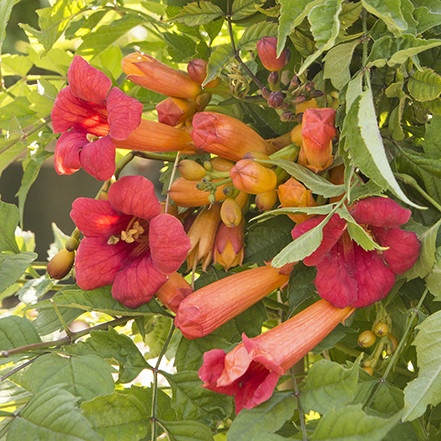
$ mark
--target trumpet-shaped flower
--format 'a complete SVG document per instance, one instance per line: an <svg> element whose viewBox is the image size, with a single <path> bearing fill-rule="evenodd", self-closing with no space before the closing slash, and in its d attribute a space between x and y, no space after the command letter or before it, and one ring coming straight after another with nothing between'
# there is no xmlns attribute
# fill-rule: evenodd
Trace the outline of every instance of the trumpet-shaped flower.
<svg viewBox="0 0 441 441"><path fill-rule="evenodd" d="M340 308L351 306L359 308L368 306L384 298L390 291L395 283L396 275L402 274L412 267L419 255L421 245L415 233L402 230L399 227L410 219L411 211L401 207L394 201L388 198L370 197L354 203L349 209L352 216L382 248L386 246L386 250L365 250L350 238L347 228L347 222L335 214L323 228L323 239L319 247L310 255L302 260L306 266L317 266L317 276L314 282L320 296L335 306ZM315 216L296 226L292 231L292 237L296 239L319 224L325 216Z"/></svg>
<svg viewBox="0 0 441 441"><path fill-rule="evenodd" d="M140 102L128 96L116 87L112 88L112 82L106 75L93 67L79 56L75 56L68 70L68 77L69 85L60 91L56 99L51 115L54 133L63 133L58 140L55 152L55 168L58 174L71 174L83 167L85 171L100 180L106 180L111 178L115 169L115 146L112 140L125 140L140 125L143 106Z"/></svg>
<svg viewBox="0 0 441 441"><path fill-rule="evenodd" d="M244 408L250 409L269 399L280 377L319 343L340 323L353 313L354 308L339 309L334 307L324 300L320 300L285 322L250 340L245 334L241 335L244 341L227 354L223 350L215 349L204 353L204 362L199 372L199 377L204 383L203 387L216 392L235 396L236 414Z"/></svg>
<svg viewBox="0 0 441 441"><path fill-rule="evenodd" d="M112 296L127 307L135 308L149 301L160 287L167 281L169 275L175 272L184 261L190 248L190 242L179 220L168 214L161 214L161 204L156 198L153 184L148 180L140 176L125 176L111 186L108 193L108 200L99 200L80 198L74 201L71 217L85 237L81 242L76 255L75 264L77 282L81 289L89 290L112 284Z"/></svg>

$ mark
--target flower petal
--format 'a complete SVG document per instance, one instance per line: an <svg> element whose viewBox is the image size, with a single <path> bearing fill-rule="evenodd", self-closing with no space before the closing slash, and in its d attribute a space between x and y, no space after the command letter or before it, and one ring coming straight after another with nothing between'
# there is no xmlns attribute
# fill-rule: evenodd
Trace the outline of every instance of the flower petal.
<svg viewBox="0 0 441 441"><path fill-rule="evenodd" d="M110 204L114 209L124 213L133 215L149 221L153 218L161 213L161 206L155 194L154 185L147 179L141 176L124 176L110 186L108 195Z"/></svg>
<svg viewBox="0 0 441 441"><path fill-rule="evenodd" d="M270 371L274 371L280 375L283 375L284 371L280 365L276 362L268 351L262 350L256 342L255 340L248 338L243 332L242 338L249 357L253 360L261 364Z"/></svg>
<svg viewBox="0 0 441 441"><path fill-rule="evenodd" d="M80 56L74 56L73 60L68 71L68 81L74 95L79 98L86 101L97 104L104 104L108 93L112 85L112 81L102 72L92 66Z"/></svg>
<svg viewBox="0 0 441 441"><path fill-rule="evenodd" d="M78 198L73 203L70 215L75 224L86 237L101 237L106 243L111 235L119 235L123 229L125 230L132 216L123 215L112 209L109 202L104 200L98 200L86 198Z"/></svg>
<svg viewBox="0 0 441 441"><path fill-rule="evenodd" d="M52 124L54 133L59 133L64 132L72 128L78 131L92 134L98 136L104 136L108 134L109 130L109 126L107 122L107 112L106 107L81 100L72 93L72 89L68 86L61 90L58 94L51 113Z"/></svg>
<svg viewBox="0 0 441 441"><path fill-rule="evenodd" d="M107 98L108 121L110 128L109 134L113 139L120 140L126 140L132 132L140 125L143 108L143 104L133 98L128 96L118 88L114 87L110 92Z"/></svg>
<svg viewBox="0 0 441 441"><path fill-rule="evenodd" d="M125 257L125 249L127 245L123 242L112 245L107 245L106 241L100 238L89 238L85 237L81 242L76 254L75 265L76 280L78 285L81 289L89 290L94 289L112 284L116 274L121 270L122 262Z"/></svg>
<svg viewBox="0 0 441 441"><path fill-rule="evenodd" d="M377 227L396 228L405 223L409 220L411 214L410 210L402 208L398 203L389 198L377 197L369 197L359 201L350 208L351 214L358 223Z"/></svg>
<svg viewBox="0 0 441 441"><path fill-rule="evenodd" d="M319 247L309 256L304 259L303 263L308 266L314 266L321 262L330 249L335 245L346 229L347 225L346 221L342 219L335 213L323 229L323 238ZM291 233L294 240L318 225L326 216L314 216L314 217L303 222L295 227Z"/></svg>
<svg viewBox="0 0 441 441"><path fill-rule="evenodd" d="M155 268L164 274L170 274L178 270L186 258L191 247L190 240L185 233L181 222L176 218L168 214L161 214L150 220L149 238L150 248L152 260Z"/></svg>
<svg viewBox="0 0 441 441"><path fill-rule="evenodd" d="M87 144L83 148L80 155L80 161L83 168L86 172L97 179L102 181L110 179L113 175L115 170L115 146L109 136L105 136Z"/></svg>
<svg viewBox="0 0 441 441"><path fill-rule="evenodd" d="M115 277L112 289L112 296L125 306L134 309L145 303L149 302L159 288L167 281L167 277L155 269L150 257L139 259L134 262L120 271Z"/></svg>
<svg viewBox="0 0 441 441"><path fill-rule="evenodd" d="M71 131L61 135L57 142L54 158L54 164L56 172L61 175L69 175L74 173L81 168L80 157L80 151L84 145L89 142L86 137L86 134L82 132Z"/></svg>
<svg viewBox="0 0 441 441"><path fill-rule="evenodd" d="M398 228L393 229L373 228L374 235L379 244L384 247L389 247L389 249L383 251L383 257L391 270L396 274L402 274L412 267L418 258L420 253L421 244L415 233L402 230Z"/></svg>

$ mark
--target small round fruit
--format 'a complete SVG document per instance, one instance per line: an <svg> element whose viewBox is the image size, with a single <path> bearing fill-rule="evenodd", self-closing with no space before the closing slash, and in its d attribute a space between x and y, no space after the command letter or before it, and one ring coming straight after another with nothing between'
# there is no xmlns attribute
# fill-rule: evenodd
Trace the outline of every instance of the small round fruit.
<svg viewBox="0 0 441 441"><path fill-rule="evenodd" d="M373 329L374 334L379 337L383 337L387 335L389 331L389 329L386 323L380 322L376 324Z"/></svg>
<svg viewBox="0 0 441 441"><path fill-rule="evenodd" d="M399 343L396 337L392 334L388 334L388 336L387 336L391 343L392 349L392 353L394 353L395 352L397 348Z"/></svg>
<svg viewBox="0 0 441 441"><path fill-rule="evenodd" d="M358 343L360 347L365 348L371 347L375 342L376 341L376 337L374 333L370 330L366 330L361 333L358 338Z"/></svg>
<svg viewBox="0 0 441 441"><path fill-rule="evenodd" d="M371 367L363 367L362 369L366 371L366 372L372 376L373 376L373 368Z"/></svg>

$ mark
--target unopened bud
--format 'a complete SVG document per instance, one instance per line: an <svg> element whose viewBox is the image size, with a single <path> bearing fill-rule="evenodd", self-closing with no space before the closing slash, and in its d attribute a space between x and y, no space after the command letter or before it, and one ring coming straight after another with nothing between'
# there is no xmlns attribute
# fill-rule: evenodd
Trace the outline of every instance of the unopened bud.
<svg viewBox="0 0 441 441"><path fill-rule="evenodd" d="M214 204L216 201L216 195L212 193L210 193L209 197L208 195L208 200L210 204Z"/></svg>
<svg viewBox="0 0 441 441"><path fill-rule="evenodd" d="M205 191L206 190L206 186L205 183L201 182L198 182L196 185L197 190L201 191Z"/></svg>
<svg viewBox="0 0 441 441"><path fill-rule="evenodd" d="M301 146L302 142L302 126L303 125L299 124L292 129L290 134L291 136L291 141L298 146Z"/></svg>
<svg viewBox="0 0 441 441"><path fill-rule="evenodd" d="M215 157L208 161L207 161L213 169L219 172L230 171L233 166L234 166L234 162L225 159L220 157Z"/></svg>
<svg viewBox="0 0 441 441"><path fill-rule="evenodd" d="M316 98L320 97L324 95L324 92L323 92L319 90L312 90L310 94L311 99L312 98Z"/></svg>
<svg viewBox="0 0 441 441"><path fill-rule="evenodd" d="M72 236L67 239L67 240L65 244L65 247L67 251L76 251L80 243L80 241L76 238Z"/></svg>
<svg viewBox="0 0 441 441"><path fill-rule="evenodd" d="M172 97L170 97L159 103L156 107L159 122L165 124L172 126L175 126L192 117L196 111L196 103L194 99L187 99Z"/></svg>
<svg viewBox="0 0 441 441"><path fill-rule="evenodd" d="M267 101L268 101L268 105L273 108L277 108L281 107L284 103L284 95L279 91L275 92L272 92L269 97Z"/></svg>
<svg viewBox="0 0 441 441"><path fill-rule="evenodd" d="M263 98L268 99L270 97L271 91L269 90L265 87L261 89L261 93Z"/></svg>
<svg viewBox="0 0 441 441"><path fill-rule="evenodd" d="M306 90L310 92L311 91L314 89L314 83L313 81L305 85Z"/></svg>
<svg viewBox="0 0 441 441"><path fill-rule="evenodd" d="M275 72L271 72L268 77L268 83L271 85L269 86L274 86L278 84L280 80L279 75L277 71L273 71Z"/></svg>
<svg viewBox="0 0 441 441"><path fill-rule="evenodd" d="M207 160L206 162L205 160L203 165L206 171L212 171L213 169L212 163L211 162Z"/></svg>
<svg viewBox="0 0 441 441"><path fill-rule="evenodd" d="M188 159L183 159L185 160L180 161L177 167L181 176L185 179L190 180L198 180L203 178L206 174L206 170L203 166L196 162Z"/></svg>
<svg viewBox="0 0 441 441"><path fill-rule="evenodd" d="M240 207L238 203L235 199L231 198L227 198L222 204L220 214L221 212L221 218L224 224L228 227L233 227L237 226L241 223L242 217L242 212Z"/></svg>
<svg viewBox="0 0 441 441"><path fill-rule="evenodd" d="M50 277L57 280L63 279L70 271L74 262L75 252L73 251L69 251L66 249L61 249L56 255L52 257L47 266L47 271Z"/></svg>
<svg viewBox="0 0 441 441"><path fill-rule="evenodd" d="M300 95L296 97L294 101L295 101L295 105L297 106L302 103L305 102L306 98L305 95Z"/></svg>
<svg viewBox="0 0 441 441"><path fill-rule="evenodd" d="M284 111L280 116L280 120L283 122L288 122L292 121L294 116L292 111Z"/></svg>
<svg viewBox="0 0 441 441"><path fill-rule="evenodd" d="M290 86L294 88L298 87L300 84L299 80L297 76L298 75L294 75L292 79L291 78Z"/></svg>
<svg viewBox="0 0 441 441"><path fill-rule="evenodd" d="M229 198L233 196L236 191L236 190L233 186L229 185L223 189L223 194Z"/></svg>
<svg viewBox="0 0 441 441"><path fill-rule="evenodd" d="M201 85L204 81L206 77L207 71L207 63L205 60L196 58L190 61L187 66L187 71L190 78L195 82ZM207 83L203 88L211 88L217 86L220 82L219 78L215 78Z"/></svg>
<svg viewBox="0 0 441 441"><path fill-rule="evenodd" d="M250 194L257 194L266 192L274 189L277 183L277 176L273 170L269 169L254 161L249 159L242 159L236 163L234 167L230 171L230 176L236 188Z"/></svg>
<svg viewBox="0 0 441 441"><path fill-rule="evenodd" d="M290 52L288 48L284 49L277 59L277 38L273 37L264 37L260 40L259 40L256 46L258 55L263 65L267 70L272 71L278 71L284 68L288 64L290 57Z"/></svg>
<svg viewBox="0 0 441 441"><path fill-rule="evenodd" d="M196 104L196 111L199 112L203 111L208 104L210 103L212 95L211 93L203 93L199 95L198 95L195 100Z"/></svg>
<svg viewBox="0 0 441 441"><path fill-rule="evenodd" d="M259 194L256 195L255 200L256 205L260 211L265 211L269 210L274 206L277 201L277 191L275 190L271 190L271 191Z"/></svg>

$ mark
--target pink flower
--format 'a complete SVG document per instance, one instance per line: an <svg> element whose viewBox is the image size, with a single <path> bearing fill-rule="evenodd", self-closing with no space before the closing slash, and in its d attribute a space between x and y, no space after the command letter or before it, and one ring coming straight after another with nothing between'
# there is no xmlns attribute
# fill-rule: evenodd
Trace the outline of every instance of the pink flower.
<svg viewBox="0 0 441 441"><path fill-rule="evenodd" d="M77 282L81 289L89 290L112 284L112 296L127 307L135 308L149 301L160 287L167 281L169 275L176 271L184 261L190 248L190 242L179 220L168 214L161 214L161 206L155 195L153 183L140 176L126 176L110 186L107 200L99 200L80 198L74 201L71 217L84 236L76 254L75 267Z"/></svg>
<svg viewBox="0 0 441 441"><path fill-rule="evenodd" d="M368 306L383 299L394 286L397 274L402 274L412 267L419 255L421 245L415 233L401 230L400 226L409 220L411 212L401 207L391 199L379 197L370 197L354 203L349 209L352 216L380 246L389 248L383 251L374 250L368 252L350 238L347 228L347 222L335 214L323 229L323 239L319 247L309 256L303 259L304 265L317 267L318 272L314 283L320 296L335 306L341 308L348 306L359 308ZM316 216L296 226L292 231L292 237L296 239L320 223L325 216Z"/></svg>
<svg viewBox="0 0 441 441"><path fill-rule="evenodd" d="M243 342L226 355L222 349L215 349L205 353L203 365L199 371L199 377L204 383L203 387L213 391L231 396L235 394L236 414L244 408L250 409L270 398L280 377L319 343L341 322L353 313L354 308L339 309L334 307L324 300L320 300L285 322L251 340L243 333Z"/></svg>
<svg viewBox="0 0 441 441"><path fill-rule="evenodd" d="M63 133L58 140L55 152L55 168L58 174L71 174L83 167L85 171L100 180L106 180L111 178L115 169L115 146L112 140L125 140L140 125L143 107L141 103L128 96L116 87L111 88L112 82L105 74L93 67L79 56L75 56L68 70L68 77L69 85L61 90L56 99L51 115L54 133Z"/></svg>

